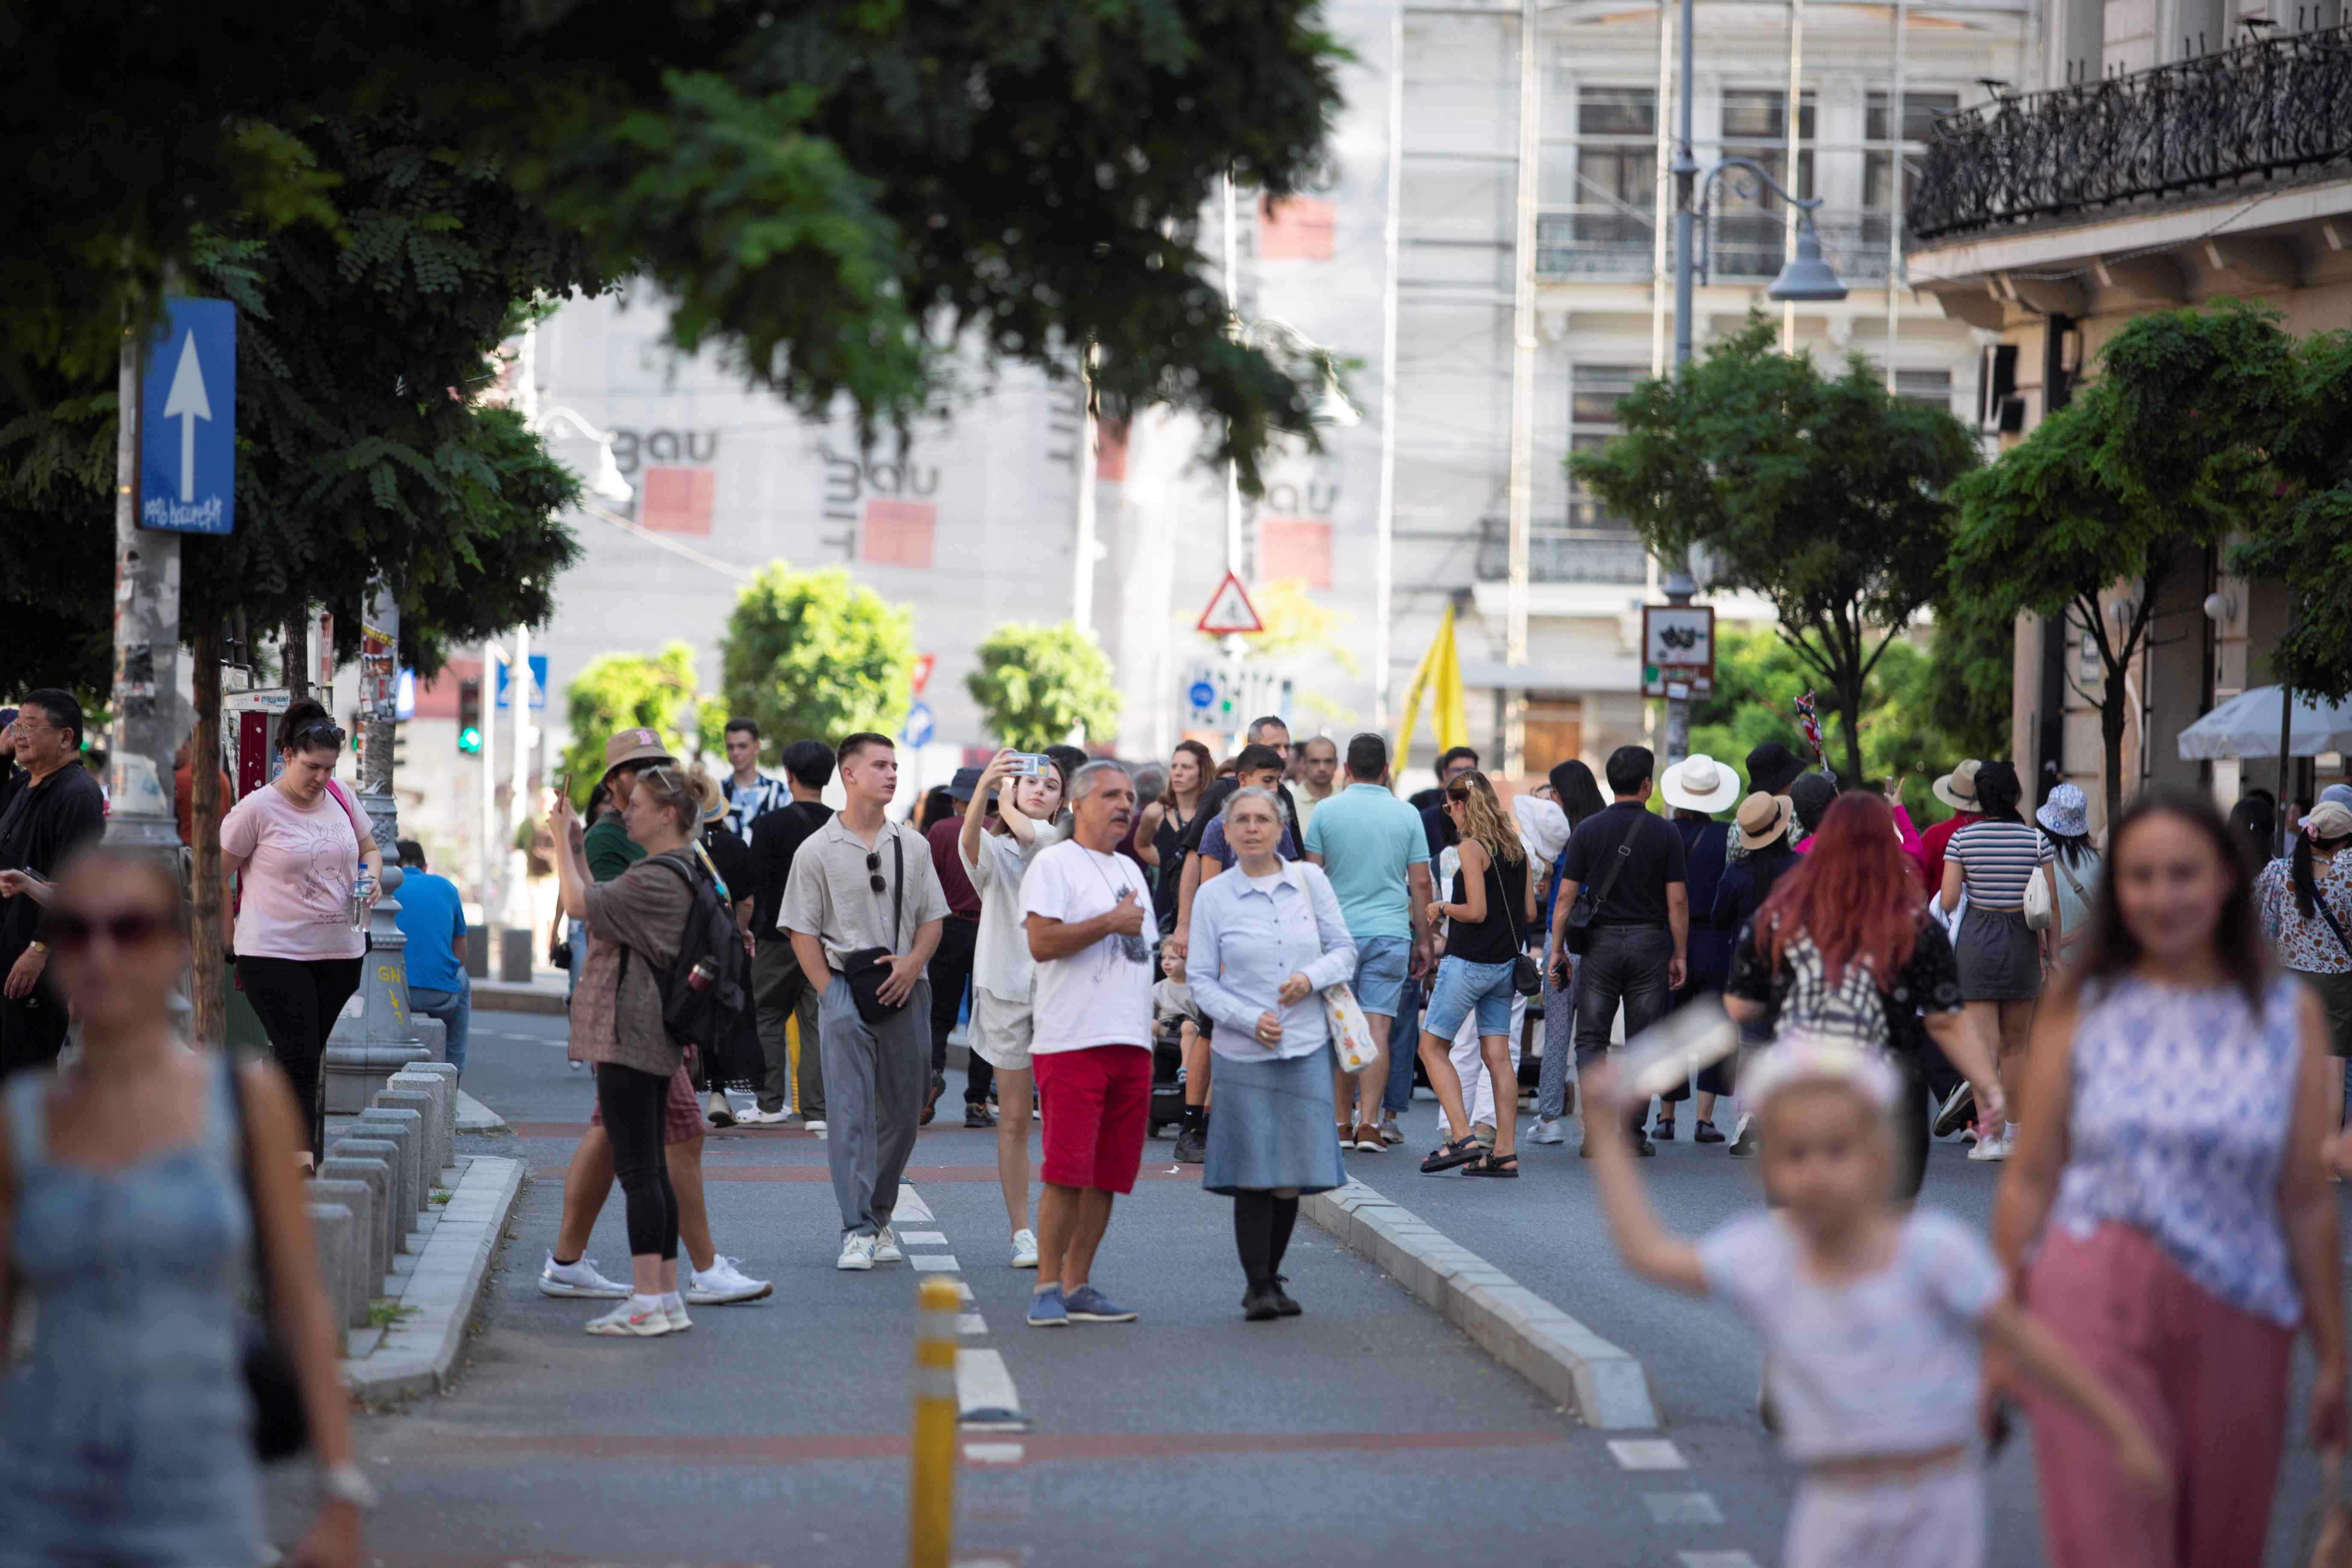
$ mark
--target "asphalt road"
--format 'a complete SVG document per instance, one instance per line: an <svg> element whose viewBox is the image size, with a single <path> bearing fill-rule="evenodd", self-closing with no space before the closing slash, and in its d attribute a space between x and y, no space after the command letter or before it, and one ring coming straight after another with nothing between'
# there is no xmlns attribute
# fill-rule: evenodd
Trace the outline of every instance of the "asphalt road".
<svg viewBox="0 0 2352 1568"><path fill-rule="evenodd" d="M958 1494L957 1560L968 1567L1477 1560L1633 1568L1756 1568L1775 1563L1793 1476L1753 1418L1757 1359L1741 1328L1722 1311L1629 1280L1609 1251L1572 1148L1530 1150L1516 1185L1420 1176L1403 1151L1352 1161L1355 1173L1645 1360L1664 1406L1675 1469L1648 1469L1548 1403L1371 1266L1302 1220L1286 1268L1307 1316L1264 1326L1242 1321L1228 1208L1151 1143L1137 1194L1122 1202L1095 1269L1097 1283L1144 1315L1139 1324L1031 1331L1020 1322L1033 1276L1010 1270L990 1133L927 1130L913 1158L913 1189L934 1222L902 1222L910 1255L952 1258L981 1321L963 1346L1001 1355L1029 1430L970 1435ZM371 1525L369 1560L386 1568L495 1568L566 1564L881 1564L903 1554L916 1268L843 1275L823 1143L795 1130L711 1132L705 1152L717 1245L777 1289L753 1306L695 1309L692 1332L649 1342L594 1340L580 1331L601 1304L541 1298L533 1282L561 1210L561 1173L591 1103L589 1079L564 1065L561 1019L478 1013L466 1088L515 1124L516 1136L464 1140L475 1151L523 1156L532 1166L459 1381L446 1394L362 1418L360 1440L385 1500ZM1756 1199L1750 1169L1683 1143L1645 1165L1671 1224L1695 1233ZM2038 1563L2031 1478L2021 1442L1993 1471L1994 1564ZM1927 1198L1981 1219L1993 1175L1953 1150L1938 1150ZM2284 1565L2317 1481L2307 1452L2294 1455L2270 1560ZM616 1192L588 1250L624 1277L627 1253ZM299 1477L273 1487L273 1519L286 1540L300 1517ZM1411 1121L1417 1140L1435 1113L1424 1100Z"/></svg>

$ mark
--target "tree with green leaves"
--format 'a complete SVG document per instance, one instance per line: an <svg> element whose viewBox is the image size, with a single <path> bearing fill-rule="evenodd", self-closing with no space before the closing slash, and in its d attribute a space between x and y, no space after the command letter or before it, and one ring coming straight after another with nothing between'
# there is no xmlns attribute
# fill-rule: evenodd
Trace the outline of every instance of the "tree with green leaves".
<svg viewBox="0 0 2352 1568"><path fill-rule="evenodd" d="M980 708L991 732L1005 745L1033 753L1077 735L1098 742L1113 738L1121 704L1109 661L1091 634L1065 620L1055 624L1010 623L997 626L976 648L977 666L963 678L966 689Z"/></svg>
<svg viewBox="0 0 2352 1568"><path fill-rule="evenodd" d="M2117 820L2124 798L2122 743L2131 705L2130 679L2146 645L2157 605L2178 574L2202 572L2206 546L2264 510L2273 485L2264 445L2293 424L2294 347L2269 313L2233 305L2221 310L2162 312L2129 321L2101 351L2099 379L2039 424L2024 441L1955 488L1963 515L1952 554L1952 591L1987 618L2021 609L2065 617L2070 635L2086 636L2099 653L2104 679L2095 692L2067 671L2067 681L2100 711L2106 821Z"/></svg>
<svg viewBox="0 0 2352 1568"><path fill-rule="evenodd" d="M1643 381L1620 405L1621 432L1598 451L1570 456L1570 470L1663 559L1678 562L1701 546L1715 559L1715 586L1757 591L1776 607L1780 636L1826 692L1825 710L1843 718L1842 772L1859 777L1864 766L1859 727L1870 675L1914 616L1939 595L1953 519L1948 487L1978 464L1974 437L1947 410L1887 394L1881 371L1851 355L1842 374L1826 377L1807 355L1779 353L1774 325L1752 315L1748 326L1670 377Z"/></svg>
<svg viewBox="0 0 2352 1568"><path fill-rule="evenodd" d="M572 739L563 753L558 771L569 773L575 804L583 805L604 773L604 748L610 736L622 729L651 728L681 760L692 756L698 748L689 743L698 733L699 717L707 706L700 693L694 650L683 640L673 640L657 654L608 652L591 660L566 686L564 700L566 724Z"/></svg>
<svg viewBox="0 0 2352 1568"><path fill-rule="evenodd" d="M763 569L738 598L720 641L721 689L728 715L751 717L760 724L763 757L772 764L790 740L811 737L833 742L860 730L895 735L908 711L917 651L910 610L887 604L872 588L857 584L845 567L797 573L779 561Z"/></svg>
<svg viewBox="0 0 2352 1568"><path fill-rule="evenodd" d="M1939 731L1952 739L1952 760L2001 758L2011 751L2016 616L2013 607L1993 604L1982 598L1952 592L1938 605L1925 673L1927 718Z"/></svg>
<svg viewBox="0 0 2352 1568"><path fill-rule="evenodd" d="M1207 197L1224 176L1278 198L1319 176L1345 55L1321 26L1318 0L970 0L952 5L811 0L787 6L709 5L700 0L585 0L553 7L507 0L427 0L386 10L335 0L230 0L203 8L16 5L8 13L13 91L1 111L15 174L0 187L11 310L0 340L0 384L46 367L104 371L122 308L149 309L172 275L189 276L205 234L336 226L343 208L299 127L413 102L467 155L502 168L607 271L646 273L661 287L676 343L724 351L751 377L819 418L845 395L870 429L914 421L971 373L970 353L1071 374L1078 344L1100 346L1094 384L1108 415L1161 401L1204 414L1254 489L1258 452L1274 431L1315 438L1308 413L1327 367L1315 356L1276 357L1239 342L1197 231Z"/></svg>

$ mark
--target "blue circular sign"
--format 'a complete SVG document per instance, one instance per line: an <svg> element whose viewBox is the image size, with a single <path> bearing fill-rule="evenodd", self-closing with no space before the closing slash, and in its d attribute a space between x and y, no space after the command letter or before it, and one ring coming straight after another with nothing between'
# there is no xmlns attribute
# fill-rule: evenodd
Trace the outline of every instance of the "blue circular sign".
<svg viewBox="0 0 2352 1568"><path fill-rule="evenodd" d="M1188 689L1188 700L1194 709L1207 709L1214 703L1216 697L1215 689L1212 683L1202 680L1192 683Z"/></svg>

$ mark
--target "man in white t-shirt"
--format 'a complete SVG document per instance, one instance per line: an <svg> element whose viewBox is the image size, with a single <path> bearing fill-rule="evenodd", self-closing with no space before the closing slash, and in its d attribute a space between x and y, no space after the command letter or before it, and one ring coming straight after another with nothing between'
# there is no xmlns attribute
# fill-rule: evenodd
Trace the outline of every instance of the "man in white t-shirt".
<svg viewBox="0 0 2352 1568"><path fill-rule="evenodd" d="M1133 1321L1138 1314L1113 1303L1089 1282L1090 1265L1110 1218L1115 1194L1130 1193L1139 1169L1150 1095L1151 965L1145 931L1156 929L1150 890L1136 863L1117 853L1135 817L1135 792L1128 773L1116 763L1097 762L1079 769L1071 784L1073 837L1038 854L1020 885L1021 908L1034 970L1030 1048L1045 1127L1038 1217L1039 1278L1026 1321L1033 1326Z"/></svg>

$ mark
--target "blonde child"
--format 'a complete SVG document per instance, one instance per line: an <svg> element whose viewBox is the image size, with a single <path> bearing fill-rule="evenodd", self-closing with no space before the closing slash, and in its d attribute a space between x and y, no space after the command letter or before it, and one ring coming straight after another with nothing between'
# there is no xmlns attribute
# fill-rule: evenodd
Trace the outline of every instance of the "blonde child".
<svg viewBox="0 0 2352 1568"><path fill-rule="evenodd" d="M2168 1467L2132 1412L2045 1327L2012 1299L1989 1245L1949 1215L1926 1208L1905 1213L1894 1201L1892 1111L1901 1079L1879 1053L1826 1037L1786 1036L1743 1074L1740 1090L1762 1125L1759 1169L1772 1209L1738 1216L1694 1244L1668 1235L1650 1205L1615 1117L1590 1120L1604 1134L1595 1172L1607 1220L1628 1266L1642 1276L1692 1294L1721 1297L1765 1342L1768 1391L1785 1452L1805 1468L1784 1542L1783 1568L1975 1568L1984 1558L1984 1498L1973 1442L1982 1344L2001 1352L2019 1376L2080 1413L2113 1443L2119 1470L2154 1502L2169 1494ZM1587 1091L1622 1100L1606 1077Z"/></svg>

